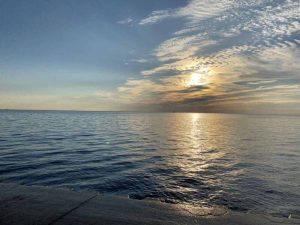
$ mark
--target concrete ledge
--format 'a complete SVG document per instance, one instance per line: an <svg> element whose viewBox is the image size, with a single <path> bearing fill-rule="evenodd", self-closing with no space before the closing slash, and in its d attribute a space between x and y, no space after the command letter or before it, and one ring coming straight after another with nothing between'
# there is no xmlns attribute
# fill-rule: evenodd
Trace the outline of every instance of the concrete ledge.
<svg viewBox="0 0 300 225"><path fill-rule="evenodd" d="M268 217L262 215L246 214L229 211L223 208L202 208L176 204L168 204L155 201L145 200L134 200L122 197L101 195L96 193L82 192L76 192L66 189L58 189L35 186L25 186L13 184L6 184L2 183L0 186L0 225L98 225L103 224L112 225L129 224L133 225L148 224L161 224L165 225L178 224L186 224L235 225L239 224L246 225L293 224L300 224L300 220Z"/></svg>

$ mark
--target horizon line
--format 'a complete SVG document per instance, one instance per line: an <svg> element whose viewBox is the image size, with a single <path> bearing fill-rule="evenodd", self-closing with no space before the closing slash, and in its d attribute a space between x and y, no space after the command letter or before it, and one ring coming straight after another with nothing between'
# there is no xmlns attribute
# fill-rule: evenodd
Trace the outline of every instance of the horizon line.
<svg viewBox="0 0 300 225"><path fill-rule="evenodd" d="M145 111L131 110L133 111L127 110L83 110L63 109L4 109L6 108L2 109L0 107L0 111L39 111L44 112L48 111L55 112L87 112L109 113L193 113L212 114L222 114L251 115L256 115L283 116L300 116L300 114L290 114L262 113L253 113L233 112L216 112L186 111Z"/></svg>

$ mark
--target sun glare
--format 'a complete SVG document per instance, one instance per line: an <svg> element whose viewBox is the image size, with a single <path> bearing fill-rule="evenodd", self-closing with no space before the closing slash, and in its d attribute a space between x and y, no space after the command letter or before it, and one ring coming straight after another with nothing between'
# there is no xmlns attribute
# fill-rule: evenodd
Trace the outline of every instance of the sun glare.
<svg viewBox="0 0 300 225"><path fill-rule="evenodd" d="M190 80L188 82L188 86L197 86L202 84L201 79L202 81L201 74L197 73L194 73L190 75Z"/></svg>
<svg viewBox="0 0 300 225"><path fill-rule="evenodd" d="M204 85L207 83L207 79L210 73L210 70L207 68L203 68L197 71L196 71L190 75L189 76L187 79L186 85L189 87L195 86Z"/></svg>

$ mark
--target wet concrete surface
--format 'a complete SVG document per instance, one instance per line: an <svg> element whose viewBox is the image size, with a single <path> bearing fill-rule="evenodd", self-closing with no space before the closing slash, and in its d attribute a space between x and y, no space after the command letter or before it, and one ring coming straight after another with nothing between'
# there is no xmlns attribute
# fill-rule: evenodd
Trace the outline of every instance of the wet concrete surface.
<svg viewBox="0 0 300 225"><path fill-rule="evenodd" d="M211 208L202 208L179 204L169 204L151 200L134 200L123 197L106 195L102 195L92 192L76 192L68 189L52 188L36 186L27 186L3 183L0 186L0 224L3 225L107 225L115 225L126 224L130 225L153 224L169 225L174 224L186 224L191 225L196 224L219 225L249 225L300 224L300 219L277 218L263 215L234 212L221 207Z"/></svg>

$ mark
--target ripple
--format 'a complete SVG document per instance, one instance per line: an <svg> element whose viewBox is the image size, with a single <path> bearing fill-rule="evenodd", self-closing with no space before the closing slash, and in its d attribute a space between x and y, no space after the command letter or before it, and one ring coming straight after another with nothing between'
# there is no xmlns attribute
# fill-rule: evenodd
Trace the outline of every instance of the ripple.
<svg viewBox="0 0 300 225"><path fill-rule="evenodd" d="M103 193L122 194L137 199L153 198L169 203L199 206L222 206L239 211L256 211L274 215L283 216L300 213L299 176L300 166L299 141L300 121L298 117L270 117L212 114L200 114L196 117L191 114L104 113L8 111L0 113L0 181L21 183L31 185L35 184L93 190Z"/></svg>

